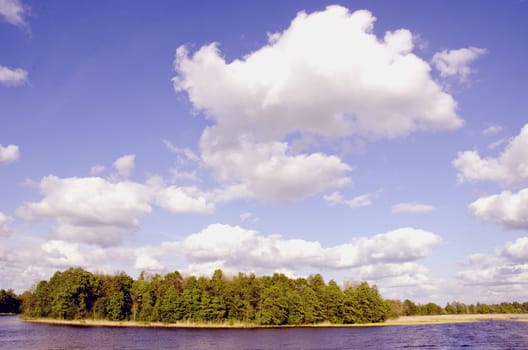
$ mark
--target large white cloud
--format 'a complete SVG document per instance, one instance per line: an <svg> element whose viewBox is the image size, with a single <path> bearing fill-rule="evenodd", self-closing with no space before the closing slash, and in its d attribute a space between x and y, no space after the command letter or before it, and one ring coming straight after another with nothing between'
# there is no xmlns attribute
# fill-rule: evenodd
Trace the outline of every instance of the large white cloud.
<svg viewBox="0 0 528 350"><path fill-rule="evenodd" d="M25 17L29 14L29 7L25 5L19 0L0 0L0 16L7 22L16 26L23 27L27 25Z"/></svg>
<svg viewBox="0 0 528 350"><path fill-rule="evenodd" d="M285 31L270 35L268 44L240 59L228 62L224 59L216 43L203 46L191 55L185 46L178 47L174 64L177 75L173 80L176 91L186 92L195 108L204 112L215 123L204 130L200 144L204 163L213 168L220 181L237 181L245 185L255 197L276 200L296 199L339 186L348 181L347 172L351 169L337 157L320 153L296 155L284 139L305 133L332 138L354 135L367 138L394 138L419 130L443 130L458 128L463 122L456 114L456 101L431 78L429 64L414 54L412 33L405 29L387 32L382 40L373 33L374 15L364 10L351 13L345 7L331 6L322 11L309 14L300 12Z"/></svg>
<svg viewBox="0 0 528 350"><path fill-rule="evenodd" d="M520 188L528 185L528 123L521 130L519 135L513 138L498 157L490 157L482 158L476 150L466 151L458 153L457 158L452 162L458 171L458 178L460 182L468 181L483 180L496 182L504 188Z"/></svg>
<svg viewBox="0 0 528 350"><path fill-rule="evenodd" d="M218 149L210 146L209 142L205 142L202 157L206 163L213 167L218 179L224 183L230 183L235 182L243 185L253 196L274 201L280 200L299 199L325 190L329 188L339 187L349 183L350 179L346 174L352 169L337 157L319 153L292 155L288 153L288 144L281 142L259 143L242 142L234 147ZM202 138L206 140L210 133L206 132Z"/></svg>
<svg viewBox="0 0 528 350"><path fill-rule="evenodd" d="M465 82L474 71L470 66L471 63L481 56L487 53L486 49L474 47L469 47L467 48L462 48L454 50L444 50L435 54L432 59L432 63L439 72L442 77L446 77L453 76L458 77L460 81Z"/></svg>
<svg viewBox="0 0 528 350"><path fill-rule="evenodd" d="M61 178L51 175L43 178L40 182L40 188L44 197L40 202L26 203L18 209L18 214L27 219L55 219L57 223L55 233L60 239L75 240L104 245L110 245L120 243L124 235L140 228L140 218L151 211L149 203L151 199L151 193L147 186L127 181L114 183L98 177L76 178Z"/></svg>
<svg viewBox="0 0 528 350"><path fill-rule="evenodd" d="M13 144L4 147L0 143L0 164L2 163L7 164L15 161L19 159L20 155L19 147L16 145L11 145Z"/></svg>
<svg viewBox="0 0 528 350"><path fill-rule="evenodd" d="M199 232L190 235L181 242L164 242L164 247L184 256L197 269L204 271L204 267L217 268L224 268L235 271L273 271L279 269L296 270L306 268L321 268L334 270L358 268L372 265L411 262L426 257L432 253L432 249L441 243L441 238L431 232L410 228L404 228L373 236L355 239L352 242L325 248L317 241L308 241L301 239L286 239L279 235L260 235L256 231L223 224L212 224Z"/></svg>
<svg viewBox="0 0 528 350"><path fill-rule="evenodd" d="M159 178L154 176L145 184L129 181L114 181L97 177L82 177L60 178L52 174L41 179L39 186L44 197L39 201L25 203L17 209L17 213L26 220L41 220L52 219L56 224L52 232L55 238L62 240L95 244L103 246L119 245L140 228L141 218L151 212L153 204L174 213L210 213L215 209L213 200L216 199L217 193L204 193L193 187L186 187L168 186Z"/></svg>
<svg viewBox="0 0 528 350"><path fill-rule="evenodd" d="M478 199L469 205L470 210L474 216L484 221L498 224L508 229L524 230L528 230L528 187L516 193L508 191L504 191L499 194L482 197Z"/></svg>
<svg viewBox="0 0 528 350"><path fill-rule="evenodd" d="M330 6L326 10L310 14L300 12L287 30L271 35L267 45L241 59L226 63L216 44L204 46L190 57L185 47L178 48L175 66L178 76L173 80L177 91L186 91L195 107L203 110L218 123L216 129L222 134L253 130L260 140L276 139L294 131L305 131L328 135L358 134L382 137L395 137L420 129L449 129L458 127L463 123L455 114L456 103L430 76L429 64L413 54L412 34L405 29L388 32L381 41L372 31L375 19L370 12L363 10L351 13L344 7Z"/></svg>

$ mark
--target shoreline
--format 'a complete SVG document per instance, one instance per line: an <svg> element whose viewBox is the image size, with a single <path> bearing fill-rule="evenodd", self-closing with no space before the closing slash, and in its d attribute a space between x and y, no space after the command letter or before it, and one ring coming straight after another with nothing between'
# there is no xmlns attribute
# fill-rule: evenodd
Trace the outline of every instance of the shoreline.
<svg viewBox="0 0 528 350"><path fill-rule="evenodd" d="M83 320L63 320L39 318L35 319L19 317L20 320L25 322L55 325L89 327L116 327L139 328L163 328L186 329L253 329L276 328L320 328L371 327L423 325L463 323L468 323L495 320L523 322L528 322L528 314L466 314L462 315L443 315L421 316L404 316L394 319L390 319L381 323L357 324L332 324L328 323L304 325L289 325L275 326L261 325L250 323L237 322L229 323L202 323L187 321L182 321L175 323L128 321L116 321L87 319Z"/></svg>

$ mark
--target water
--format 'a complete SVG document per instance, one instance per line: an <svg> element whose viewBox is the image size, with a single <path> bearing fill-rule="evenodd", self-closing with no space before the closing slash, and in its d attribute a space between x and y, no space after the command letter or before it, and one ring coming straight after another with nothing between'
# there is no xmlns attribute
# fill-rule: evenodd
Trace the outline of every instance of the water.
<svg viewBox="0 0 528 350"><path fill-rule="evenodd" d="M251 349L255 350L278 349L328 349L493 349L528 349L528 323L509 321L484 321L477 323L430 325L377 327L339 328L294 328L272 329L187 329L139 328L117 328L58 326L26 323L13 316L0 317L0 349L15 349L19 350L32 349L43 350L78 349L125 349L129 350L142 349Z"/></svg>

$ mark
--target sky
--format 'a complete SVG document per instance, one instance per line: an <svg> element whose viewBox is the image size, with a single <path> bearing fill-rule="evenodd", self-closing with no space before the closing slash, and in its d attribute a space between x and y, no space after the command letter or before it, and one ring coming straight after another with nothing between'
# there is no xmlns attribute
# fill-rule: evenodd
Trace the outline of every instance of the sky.
<svg viewBox="0 0 528 350"><path fill-rule="evenodd" d="M219 267L227 275L243 272L262 275L280 272L295 278L319 273L329 282L366 281L377 285L384 297L444 304L451 301L495 303L528 300L528 86L528 40L528 2L519 0L493 1L217 1L50 1L0 0L0 288L23 292L59 270L78 266L97 273L125 272L136 278L141 271L161 274L177 270L186 275L207 275Z"/></svg>

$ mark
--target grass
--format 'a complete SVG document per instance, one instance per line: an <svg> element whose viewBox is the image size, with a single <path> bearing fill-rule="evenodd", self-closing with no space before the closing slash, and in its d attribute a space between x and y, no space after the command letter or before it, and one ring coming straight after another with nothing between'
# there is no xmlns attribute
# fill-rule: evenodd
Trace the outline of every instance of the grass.
<svg viewBox="0 0 528 350"><path fill-rule="evenodd" d="M304 325L270 326L265 326L247 322L232 321L220 322L205 322L179 321L175 323L148 322L140 321L116 321L87 319L81 320L63 320L43 318L22 318L25 322L40 323L56 325L62 325L96 327L128 327L151 328L192 328L215 329L228 329L226 328L241 329L270 328L292 328L301 327L305 328L356 327L399 326L397 325L416 325L439 324L476 322L487 320L507 320L528 322L528 314L473 314L471 315L446 315L424 316L405 316L394 319L390 319L383 323L357 324L335 324L327 323Z"/></svg>

